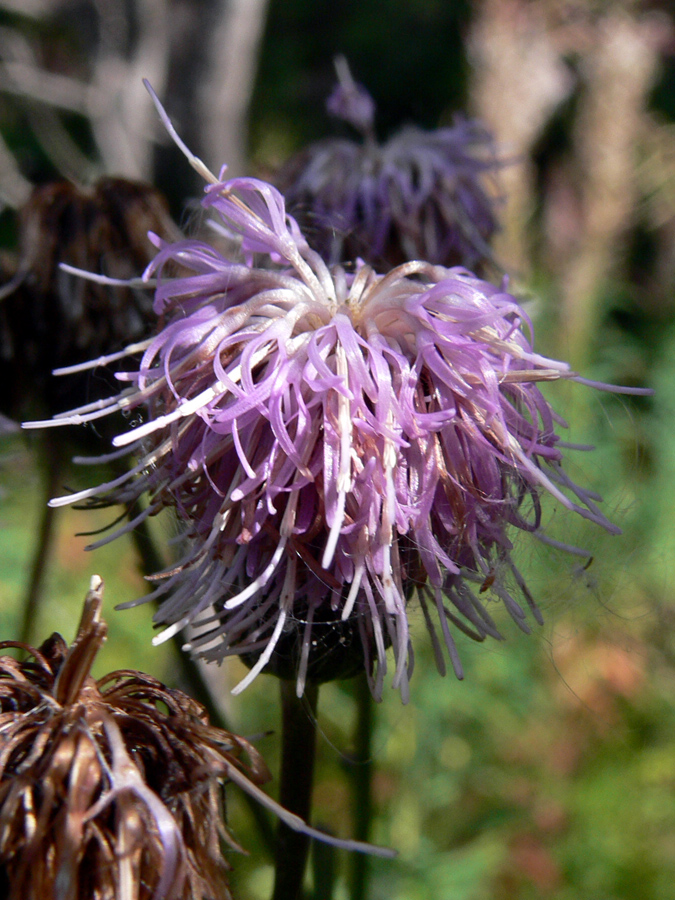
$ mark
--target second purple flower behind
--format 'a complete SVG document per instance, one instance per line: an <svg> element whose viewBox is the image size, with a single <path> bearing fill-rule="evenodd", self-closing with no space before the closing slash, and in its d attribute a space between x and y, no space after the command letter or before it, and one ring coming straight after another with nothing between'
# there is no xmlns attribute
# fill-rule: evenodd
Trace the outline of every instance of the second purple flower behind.
<svg viewBox="0 0 675 900"><path fill-rule="evenodd" d="M299 221L312 247L331 263L349 261L359 257L382 272L413 258L444 265L466 265L473 269L492 259L489 243L498 226L495 209L499 192L496 176L504 161L499 160L493 138L481 122L458 117L453 125L428 131L412 126L405 127L381 144L375 139L375 103L365 89L353 80L346 60L341 56L335 60L339 83L326 103L329 112L352 125L362 139L330 138L312 143L292 157L280 170L275 182L286 198L287 207Z"/></svg>

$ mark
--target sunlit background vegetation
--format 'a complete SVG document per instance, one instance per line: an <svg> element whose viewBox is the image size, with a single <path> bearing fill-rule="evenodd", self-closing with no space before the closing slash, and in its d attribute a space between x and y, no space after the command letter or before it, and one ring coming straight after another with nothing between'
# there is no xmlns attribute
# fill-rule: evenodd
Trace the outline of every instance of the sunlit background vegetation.
<svg viewBox="0 0 675 900"><path fill-rule="evenodd" d="M333 57L342 52L378 104L377 126L383 137L408 120L429 128L451 121L457 112L481 117L493 131L507 165L500 174L502 224L494 254L534 318L539 350L569 361L588 378L655 388L652 399L616 397L561 383L543 390L570 425L570 441L596 445L594 453L569 452L568 467L574 479L599 491L623 535L614 538L548 504L545 513L553 536L589 549L585 559L558 553L519 536L516 555L547 620L526 637L505 621L506 642L481 645L457 639L467 675L463 683L436 674L421 615L411 614L417 652L411 700L404 708L394 691L373 712L374 841L398 848L397 860L370 862L370 900L535 900L672 900L675 875L675 556L675 23L669 4L586 0L357 0L337 4L323 0L69 2L0 2L0 223L6 272L16 249L16 213L33 185L59 176L87 180L104 173L146 178L167 194L175 218L187 232L198 227L192 201L201 188L181 156L166 143L137 81L149 76L186 141L214 170L227 161L233 172L269 175L304 143L345 130L325 113L324 102L334 82ZM104 526L111 511L59 513L31 635L37 642L57 629L70 641L92 572L105 578L110 636L97 668L140 668L172 683L177 669L173 646L152 647L151 608L114 612L113 607L146 591L132 545L125 540L88 554L78 533ZM16 637L45 500L45 460L40 434L6 436L0 455L0 640ZM357 686L345 681L322 690L314 822L344 837L354 833L350 787L363 760L353 760ZM273 772L277 764L277 687L263 675L234 703L227 690L241 675L238 661L208 673L234 731L255 737ZM227 793L233 830L251 856L231 855L235 895L253 900L268 896L273 870L248 812L232 789ZM349 898L351 857L339 853L333 897ZM97 473L70 468L61 483L68 487L97 482ZM18 420L39 406L25 385L26 407L2 411ZM154 527L161 544L175 530L169 518ZM324 898L326 879L318 878L312 897Z"/></svg>

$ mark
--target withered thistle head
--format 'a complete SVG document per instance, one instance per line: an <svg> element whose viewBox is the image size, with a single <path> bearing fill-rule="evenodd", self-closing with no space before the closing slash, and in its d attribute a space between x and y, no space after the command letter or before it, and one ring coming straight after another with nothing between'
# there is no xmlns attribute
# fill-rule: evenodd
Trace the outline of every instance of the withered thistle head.
<svg viewBox="0 0 675 900"><path fill-rule="evenodd" d="M0 651L12 648L25 650L29 657L21 662L8 655L0 656L0 895L11 900L74 900L189 900L230 897L221 840L238 847L224 827L221 784L231 773L242 786L265 782L269 774L260 756L246 740L210 726L202 707L182 692L168 688L149 675L129 670L115 671L96 681L89 673L96 654L105 640L107 627L100 617L102 581L94 575L75 640L69 649L61 636L54 633L38 650L16 642L0 642ZM237 759L242 750L249 756L250 767Z"/></svg>
<svg viewBox="0 0 675 900"><path fill-rule="evenodd" d="M145 335L153 311L147 292L132 286L113 286L87 282L60 269L61 262L120 280L130 279L145 267L155 253L147 238L148 229L169 238L178 236L162 195L149 185L120 178L104 177L88 190L64 180L37 186L18 216L19 242L17 272L1 291L5 296L0 311L0 356L10 368L16 396L4 398L8 411L36 402L35 396L25 397L28 391L39 396L36 403L53 412L72 402L81 402L84 394L89 400L96 387L89 379L52 379L52 370L118 350Z"/></svg>

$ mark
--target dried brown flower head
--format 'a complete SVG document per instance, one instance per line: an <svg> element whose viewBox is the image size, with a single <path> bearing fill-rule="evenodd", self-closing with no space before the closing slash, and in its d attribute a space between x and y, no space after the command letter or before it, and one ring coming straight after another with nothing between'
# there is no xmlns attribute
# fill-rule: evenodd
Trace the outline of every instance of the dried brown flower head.
<svg viewBox="0 0 675 900"><path fill-rule="evenodd" d="M17 395L2 402L11 401L6 413L26 406L25 390L39 394L39 403L56 413L73 392L86 392L87 399L95 388L90 379L52 379L52 370L118 350L145 335L154 319L151 296L143 289L88 282L59 268L62 263L125 281L140 273L156 253L147 236L149 229L166 239L177 239L179 232L171 219L163 196L151 185L109 176L86 189L61 180L36 187L18 217L19 247L16 274L0 291L5 298L0 309L0 357L11 369Z"/></svg>
<svg viewBox="0 0 675 900"><path fill-rule="evenodd" d="M0 896L15 900L76 900L168 900L230 898L226 864L221 852L221 841L238 848L224 826L222 782L229 777L256 796L261 792L254 786L270 777L260 755L246 740L209 725L202 706L187 696L138 671L119 670L95 681L89 673L95 656L105 640L107 627L100 617L102 581L94 575L76 638L69 649L61 636L55 633L36 650L18 642L0 642L0 651L15 647L29 653L25 662L8 655L0 656ZM238 758L241 750L248 755L248 767Z"/></svg>

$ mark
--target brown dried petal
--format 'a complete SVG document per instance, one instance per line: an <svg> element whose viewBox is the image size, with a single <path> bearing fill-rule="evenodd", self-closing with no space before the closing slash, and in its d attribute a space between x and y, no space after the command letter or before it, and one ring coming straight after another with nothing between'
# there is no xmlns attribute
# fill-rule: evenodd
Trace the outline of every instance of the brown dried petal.
<svg viewBox="0 0 675 900"><path fill-rule="evenodd" d="M36 650L14 642L3 642L0 649L24 650L30 654L23 662L8 656L0 656L0 894L12 900L73 900L196 900L229 896L221 839L239 849L222 822L222 783L236 766L244 784L266 780L268 773L260 757L245 740L210 726L202 706L180 692L168 688L152 677L130 670L111 673L96 683L90 675L91 664L105 639L106 625L100 618L102 583L96 576L86 600L78 633L70 649L57 634ZM237 759L242 750L250 755L250 767Z"/></svg>

